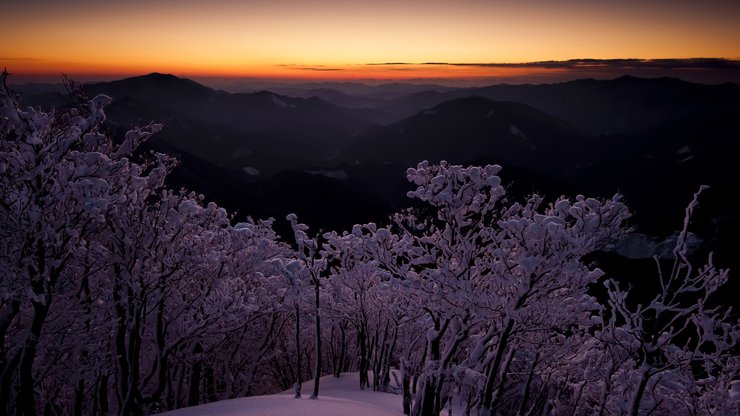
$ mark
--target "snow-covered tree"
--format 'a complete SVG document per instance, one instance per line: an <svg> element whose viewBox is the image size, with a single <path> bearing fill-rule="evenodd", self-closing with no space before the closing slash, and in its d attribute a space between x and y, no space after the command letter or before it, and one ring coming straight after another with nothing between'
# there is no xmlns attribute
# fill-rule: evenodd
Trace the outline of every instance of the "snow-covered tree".
<svg viewBox="0 0 740 416"><path fill-rule="evenodd" d="M208 370L215 375L213 382L224 387L210 394L220 399L240 397L251 394L262 381L263 367L273 354L276 341L287 321L280 303L278 287L283 272L275 267L275 263L290 255L287 245L278 243L270 221L255 221L249 220L224 229L228 234L228 244L222 251L217 244L206 245L222 260L219 266L220 273L203 274L203 283L210 284L219 274L223 277L218 291L212 292L208 301L203 303L195 316L209 316L212 320L198 338L210 363Z"/></svg>
<svg viewBox="0 0 740 416"><path fill-rule="evenodd" d="M609 297L603 330L598 335L607 350L624 356L616 376L618 381L610 392L608 411L613 414L624 414L635 416L654 412L679 415L731 414L740 411L740 400L730 398L730 385L740 371L737 348L740 337L740 325L732 310L716 303L712 297L728 282L729 270L715 267L711 254L703 267L695 268L688 257L687 246L688 227L702 187L688 206L683 227L673 253L675 259L670 270L666 270L656 257L659 291L648 302L638 303L629 289L624 291L614 279L605 282Z"/></svg>
<svg viewBox="0 0 740 416"><path fill-rule="evenodd" d="M110 206L124 203L128 196L118 192L114 185L118 178L139 175L141 169L127 158L140 142L159 129L157 124L129 131L123 143L117 144L103 132L104 106L111 100L102 94L90 100L86 107L48 113L34 109L20 110L6 84L7 72L3 72L0 81L0 217L2 240L0 247L0 267L4 272L0 320L0 338L4 344L0 349L1 383L3 392L2 407L6 412L14 408L18 414L36 414L36 390L43 373L38 371L37 364L40 343L45 343L46 322L56 317L52 307L59 296L69 296L78 290L88 271L84 266L86 244L104 227L105 215Z"/></svg>
<svg viewBox="0 0 740 416"><path fill-rule="evenodd" d="M418 390L412 414L437 414L444 407L452 374L470 371L480 374L477 393L479 414L496 413L507 383L506 374L515 357L511 354L527 334L533 331L564 331L588 319L597 304L585 291L603 274L598 270L587 267L581 260L583 256L600 248L623 233L623 223L628 216L626 208L617 198L601 201L580 196L573 200L562 198L546 206L541 197L534 195L524 203L510 203L504 199L505 191L497 174L501 167L493 166L465 168L444 163L433 165L423 162L417 168L408 170L408 178L418 187L408 195L429 204L429 215L421 216L410 212L397 216L396 221L405 236L399 239L409 266L400 284L428 316L427 345L421 385ZM476 340L474 346L467 343L473 334Z"/></svg>
<svg viewBox="0 0 740 416"><path fill-rule="evenodd" d="M311 398L318 398L320 377L326 372L360 371L360 389L390 390L391 366L399 366L405 414L438 416L455 396L468 415L645 415L658 413L684 415L730 415L740 411L737 315L713 299L728 281L729 272L714 266L711 255L703 267L694 268L687 253L688 225L699 195L690 203L670 271L658 260L657 294L640 304L635 293L609 278L603 303L591 291L605 274L583 258L625 234L628 211L618 196L603 200L583 197L546 199L536 194L518 202L509 198L498 175L501 168L422 163L406 172L418 207L396 213L387 225L363 224L341 234L334 231L308 236L308 227L291 214L293 246L280 242L270 220L236 223L228 212L193 192L168 190L164 180L176 161L159 153L142 154L138 146L161 127L155 124L133 129L116 139L106 130L104 108L112 99L99 95L80 107L63 110L20 109L1 74L0 96L0 414L141 414L293 387L300 398L302 380L315 377Z"/></svg>
<svg viewBox="0 0 740 416"><path fill-rule="evenodd" d="M306 308L306 302L307 285L310 284L308 270L303 262L291 256L283 256L275 259L271 262L278 272L275 278L271 282L271 290L276 294L278 307L287 313L292 314L293 320L293 332L292 340L294 351L294 364L290 366L292 375L295 398L301 398L303 378L302 369L302 338L303 334L301 325L302 321L301 311ZM282 367L283 363L278 363L276 367Z"/></svg>
<svg viewBox="0 0 740 416"><path fill-rule="evenodd" d="M2 413L31 414L44 413L79 414L138 414L228 397L249 394L285 320L275 307L276 301L268 284L278 271L272 265L272 260L288 256L287 246L279 244L269 221L249 221L232 226L228 212L192 193L168 191L163 183L175 160L162 154L134 154L140 144L160 128L156 124L133 129L116 139L106 130L104 108L111 98L99 95L83 106L46 113L37 109L21 110L5 83L7 74L3 72L0 93L0 217L0 371Z"/></svg>
<svg viewBox="0 0 740 416"><path fill-rule="evenodd" d="M362 226L356 225L351 232L340 235L334 232L324 234L326 241L325 251L331 262L329 285L333 302L330 311L340 320L348 322L355 331L358 350L358 367L360 374L360 389L370 386L369 374L371 357L375 353L374 380L373 385L375 390L381 389L382 385L387 385L390 359L394 353L400 320L392 320L390 314L398 300L394 298L388 283L390 276L376 259L377 251L377 227L373 223ZM347 347L343 345L340 350Z"/></svg>
<svg viewBox="0 0 740 416"><path fill-rule="evenodd" d="M314 293L314 302L313 306L314 318L315 341L314 345L315 351L314 388L310 398L314 399L318 398L323 361L322 352L321 299L322 285L328 266L326 258L321 246L322 242L322 236L317 236L312 238L307 235L308 227L304 224L298 223L296 214L290 214L286 218L290 223L293 230L295 242L297 247L295 253L298 260L302 262L307 271Z"/></svg>

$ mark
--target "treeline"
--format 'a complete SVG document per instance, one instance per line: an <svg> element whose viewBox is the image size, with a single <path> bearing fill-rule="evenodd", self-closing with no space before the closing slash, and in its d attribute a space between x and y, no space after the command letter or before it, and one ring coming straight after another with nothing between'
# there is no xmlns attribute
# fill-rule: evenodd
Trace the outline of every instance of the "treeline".
<svg viewBox="0 0 740 416"><path fill-rule="evenodd" d="M739 403L737 339L740 335L736 314L712 302L712 297L726 282L729 274L711 263L693 268L686 255L686 229L696 198L689 206L672 268L658 268L654 298L638 304L631 293L582 258L625 235L629 211L619 199L562 198L547 204L537 194L519 203L508 199L496 166L468 167L422 163L407 172L421 208L399 212L385 225L356 225L351 231L314 234L293 215L289 216L294 239L281 242L269 221L236 222L228 212L193 193L166 189L164 181L176 162L164 154L135 152L140 144L160 128L155 123L129 131L122 140L114 140L103 124L109 97L99 96L72 110L20 110L2 74L0 105L0 409L3 414L146 414L207 402L293 388L299 397L304 380L317 378L311 397L320 395L319 375L359 370L361 387L390 392L398 385L405 414L436 415L451 406L475 415L559 415L736 414ZM607 292L602 302L590 294L597 284Z"/></svg>

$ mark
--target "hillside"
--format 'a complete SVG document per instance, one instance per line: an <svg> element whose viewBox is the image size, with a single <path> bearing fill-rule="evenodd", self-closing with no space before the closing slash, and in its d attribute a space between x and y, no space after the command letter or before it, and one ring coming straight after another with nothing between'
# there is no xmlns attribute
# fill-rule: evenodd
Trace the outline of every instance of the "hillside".
<svg viewBox="0 0 740 416"><path fill-rule="evenodd" d="M502 164L524 167L557 176L562 175L579 163L589 159L589 148L593 147L588 137L570 124L523 104L493 101L479 97L468 97L448 101L393 124L370 129L347 146L340 156L345 161L361 161L391 162L411 165L420 160L446 160L457 163L465 163L478 158L487 157Z"/></svg>
<svg viewBox="0 0 740 416"><path fill-rule="evenodd" d="M733 225L740 213L720 197L740 185L740 178L732 168L740 147L735 121L740 110L740 87L734 84L704 85L668 78L652 79L625 77L609 80L588 79L541 85L495 85L477 88L449 88L436 85L388 84L373 86L356 83L308 83L237 94L218 91L186 79L157 73L84 87L87 94L106 93L115 98L108 110L110 124L120 132L129 126L154 121L164 122L165 128L148 142L146 148L177 155L182 161L170 179L172 186L192 188L246 216L282 218L287 211L296 211L312 224L323 227L347 227L358 221L381 221L387 214L407 203L404 170L421 160L503 164L506 175L528 192L539 189L556 196L562 193L590 193L606 197L621 191L637 213L635 223L645 233L667 236L683 216L683 206L701 183L713 186L704 201L707 215L701 228L711 234L718 216ZM21 89L24 104L34 105L65 102L56 85L28 85ZM342 107L339 103L349 106L371 106L375 109Z"/></svg>
<svg viewBox="0 0 740 416"><path fill-rule="evenodd" d="M154 73L147 75L108 82L83 85L83 92L89 96L104 94L115 98L108 110L109 119L122 130L130 126L155 121L164 123L164 129L150 145L155 148L177 153L188 153L224 169L234 171L246 170L250 175L274 173L283 170L321 162L335 154L344 143L367 128L388 119L384 113L374 110L345 108L327 102L317 97L294 98L266 91L235 94L214 90L190 80L166 74ZM26 105L64 104L65 98L54 92L40 92L39 88L30 88L22 101Z"/></svg>

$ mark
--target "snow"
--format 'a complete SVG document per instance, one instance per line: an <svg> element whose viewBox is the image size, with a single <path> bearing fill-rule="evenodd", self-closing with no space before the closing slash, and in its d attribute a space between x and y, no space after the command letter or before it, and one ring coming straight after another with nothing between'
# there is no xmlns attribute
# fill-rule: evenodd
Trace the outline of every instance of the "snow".
<svg viewBox="0 0 740 416"><path fill-rule="evenodd" d="M359 390L359 373L348 373L336 378L330 375L321 378L319 396L318 400L312 400L308 398L313 389L313 381L304 382L302 386L303 396L300 400L293 397L294 393L292 388L284 392L272 395L258 396L228 400L162 413L167 416L251 416L255 415L268 416L293 416L297 415L310 416L381 416L402 415L402 396L380 392L375 392L370 389Z"/></svg>
<svg viewBox="0 0 740 416"><path fill-rule="evenodd" d="M509 130L510 134L515 137L521 139L521 140L525 145L529 147L534 148L534 147L525 134L516 126L512 124L511 126L510 124Z"/></svg>
<svg viewBox="0 0 740 416"><path fill-rule="evenodd" d="M730 399L733 401L740 401L740 380L736 380L731 383L730 395Z"/></svg>
<svg viewBox="0 0 740 416"><path fill-rule="evenodd" d="M662 240L638 233L631 234L607 250L632 259L643 259L650 258L657 256L662 259L671 259L675 258L673 251L680 233L676 232ZM693 253L701 244L702 240L692 233L688 233L687 238L687 246L689 253Z"/></svg>
<svg viewBox="0 0 740 416"><path fill-rule="evenodd" d="M528 141L528 140L526 136L518 127L514 125L510 125L509 130L511 134L524 140L524 141Z"/></svg>
<svg viewBox="0 0 740 416"><path fill-rule="evenodd" d="M258 176L260 175L260 171L257 169L253 167L248 166L242 168L245 173L252 176Z"/></svg>
<svg viewBox="0 0 740 416"><path fill-rule="evenodd" d="M293 416L297 415L312 416L343 416L347 415L362 416L384 416L402 414L402 412L393 412L367 404L339 398L329 397L322 397L318 400L303 399L299 400L295 399L289 393L284 395L264 396L227 400L166 413L163 415L180 416L249 416L253 415L276 416Z"/></svg>
<svg viewBox="0 0 740 416"><path fill-rule="evenodd" d="M296 104L289 104L284 101L277 96L276 95L272 95L272 100L274 104L284 109L288 108L288 107L292 108L296 108Z"/></svg>
<svg viewBox="0 0 740 416"><path fill-rule="evenodd" d="M319 175L334 179L345 180L349 177L345 170L338 169L334 170L320 169L321 170L305 170L306 173L314 175Z"/></svg>

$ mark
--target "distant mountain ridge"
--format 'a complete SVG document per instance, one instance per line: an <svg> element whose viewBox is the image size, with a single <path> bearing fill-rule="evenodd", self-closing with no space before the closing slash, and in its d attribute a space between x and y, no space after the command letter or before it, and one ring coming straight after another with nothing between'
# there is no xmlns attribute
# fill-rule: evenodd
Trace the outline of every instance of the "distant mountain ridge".
<svg viewBox="0 0 740 416"><path fill-rule="evenodd" d="M459 163L501 163L512 181L526 184L520 190L546 189L549 194L580 192L606 196L621 191L638 214L635 221L649 233L665 233L682 219L683 206L701 183L714 186L703 202L716 217L740 218L740 211L720 198L740 186L740 176L734 168L740 149L737 121L740 117L740 87L735 84L705 85L668 78L648 79L625 77L605 81L589 79L542 85L495 85L487 87L456 89L414 85L307 84L286 92L307 97L293 97L270 91L235 94L214 90L190 80L158 73L116 81L85 85L86 94L106 93L115 99L107 111L111 125L125 127L154 120L165 122L165 129L148 142L147 147L180 155L182 162L173 177L177 184L201 191L245 215L282 215L292 205L298 213L310 213L310 222L335 227L348 225L342 221L378 220L386 211L404 204L404 169L425 158L434 162L444 159ZM23 94L23 102L33 105L63 101L63 97L36 85ZM330 100L349 100L348 106L371 102L374 108L346 108Z"/></svg>
<svg viewBox="0 0 740 416"><path fill-rule="evenodd" d="M266 91L244 94L234 94L214 90L190 80L164 74L152 74L110 82L84 85L84 91L90 96L102 93L115 98L109 109L111 119L124 124L134 124L151 119L165 121L165 128L157 140L166 142L170 147L202 157L211 162L232 170L247 169L251 172L273 172L306 164L315 164L333 155L349 137L362 131L368 127L384 120L384 114L374 110L343 108L317 98L292 98Z"/></svg>
<svg viewBox="0 0 740 416"><path fill-rule="evenodd" d="M646 128L656 123L715 112L737 112L740 108L740 85L729 83L712 85L692 83L675 78L640 78L629 75L609 80L584 79L548 84L505 84L468 88L456 88L430 84L383 84L374 86L353 82L322 82L299 84L268 89L284 102L292 98L305 98L318 97L321 101L341 107L377 110L361 116L381 124L395 122L452 99L477 96L494 100L523 103L564 120L584 130L597 134L618 134ZM118 99L132 95L140 99L155 100L160 104L169 97L169 106L186 107L189 101L217 95L224 97L243 97L266 91L256 90L247 93L232 94L214 90L190 80L167 74L152 74L104 83L89 84L89 88L106 90ZM34 95L49 91L60 91L60 85L44 84L28 84L18 87L22 93Z"/></svg>
<svg viewBox="0 0 740 416"><path fill-rule="evenodd" d="M504 165L513 165L558 176L567 175L568 170L588 160L588 151L593 145L588 135L566 122L523 104L495 101L475 96L448 101L390 125L371 128L356 140L350 143L340 157L349 162L353 160L396 163L412 165L421 160L447 160L454 163L463 163L479 158L486 157Z"/></svg>

